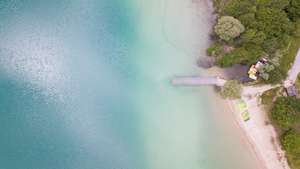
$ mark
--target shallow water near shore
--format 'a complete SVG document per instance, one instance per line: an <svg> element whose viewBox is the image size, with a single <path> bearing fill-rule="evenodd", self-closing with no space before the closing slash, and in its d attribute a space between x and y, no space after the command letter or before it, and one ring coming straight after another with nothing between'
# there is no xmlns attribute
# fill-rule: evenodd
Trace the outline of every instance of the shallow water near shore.
<svg viewBox="0 0 300 169"><path fill-rule="evenodd" d="M257 168L255 159L240 135L236 126L232 125L230 116L216 100L211 87L188 88L177 88L170 85L169 80L176 75L195 75L205 73L196 66L197 57L205 54L212 19L208 4L204 1L158 0L145 1L135 0L124 1L120 0L58 0L48 1L28 0L0 1L0 4L0 164L0 168L9 169L100 169L227 169L253 169Z"/></svg>

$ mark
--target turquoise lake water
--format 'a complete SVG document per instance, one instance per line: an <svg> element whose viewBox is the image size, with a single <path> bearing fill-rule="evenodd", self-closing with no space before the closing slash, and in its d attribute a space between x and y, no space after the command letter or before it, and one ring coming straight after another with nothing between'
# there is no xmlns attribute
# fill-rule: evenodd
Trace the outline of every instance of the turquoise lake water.
<svg viewBox="0 0 300 169"><path fill-rule="evenodd" d="M49 1L37 0L1 0L0 5L0 146L0 169L198 169L254 169L250 163L254 161L252 156L245 147L238 135L231 125L220 122L218 113L222 113L212 98L212 89L208 87L198 88L174 88L169 83L170 78L177 74L199 74L199 69L195 66L196 56L187 55L186 46L179 50L180 44L173 45L170 41L175 33L166 29L162 30L164 9L168 1L160 0L147 1L129 0L54 0Z"/></svg>

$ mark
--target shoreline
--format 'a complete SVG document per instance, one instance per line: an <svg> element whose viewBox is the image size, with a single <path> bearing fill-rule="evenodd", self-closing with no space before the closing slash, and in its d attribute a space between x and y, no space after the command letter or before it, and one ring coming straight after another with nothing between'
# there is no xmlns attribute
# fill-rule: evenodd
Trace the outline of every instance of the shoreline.
<svg viewBox="0 0 300 169"><path fill-rule="evenodd" d="M266 121L268 121L267 113L259 105L255 104L257 97L256 96L251 99L245 97L241 98L246 102L251 118L248 122L244 122L241 117L241 112L235 106L235 101L231 100L217 99L224 103L224 109L228 110L233 119L230 121L234 122L239 132L243 142L247 144L247 148L252 155L256 162L259 169L290 169L288 165L287 160L278 140L277 135L273 126L271 125L266 125ZM223 77L226 79L230 79L236 76L237 72L240 73L246 72L248 68L242 67L235 67L232 69L228 69L226 70L215 67L207 69L201 69L201 74L206 73L210 75L215 75ZM205 0L204 2L205 4L203 8L207 8L207 11L212 11L213 6L211 0ZM211 20L207 21L213 26L214 18L214 14L210 13L212 14ZM192 0L197 9L197 0ZM173 47L177 48L176 44L172 43L171 44ZM174 39L167 38L168 41L174 41ZM193 51L192 53L187 52L187 55L193 55ZM205 56L205 52L201 53ZM254 90L256 93L260 92ZM220 96L215 95L216 98ZM245 70L240 72L239 70ZM249 122L252 125L248 125ZM186 52L185 50L182 51Z"/></svg>
<svg viewBox="0 0 300 169"><path fill-rule="evenodd" d="M243 125L243 121L239 115L242 113L236 109L233 101L231 100L226 100L224 101L227 105L229 110L234 117L235 122L239 128L242 132L243 136L247 142L250 146L252 151L257 159L261 165L262 169L271 169L267 166L272 162L266 162L264 158L264 153L260 150L256 144L260 143L258 141L257 143L253 137L251 137L251 136L247 130L247 128ZM272 169L274 169L273 167Z"/></svg>
<svg viewBox="0 0 300 169"><path fill-rule="evenodd" d="M216 97L220 97L219 101L224 103L224 108L228 109L233 117L234 122L237 126L240 131L242 136L246 141L249 147L256 159L259 164L259 168L264 169L291 169L288 163L288 160L280 142L278 134L275 129L275 128L271 123L267 112L261 103L260 96L263 92L274 87L275 86L265 85L261 87L253 86L243 86L242 98L235 100L225 99L221 98L216 92ZM211 65L204 69L209 75L221 77L225 79L236 79L245 75L248 71L248 67L240 65L236 65L226 69ZM250 120L244 121L242 117L242 114L245 110L241 110L241 109L237 104L237 100L242 100L246 104L246 111L250 114ZM296 73L289 71L289 76L292 76L294 82L296 78L300 70L299 69ZM296 61L300 56L295 59L296 64L294 63L293 67L295 67L299 64L300 60ZM206 3L210 3L212 8L214 8L211 0ZM297 54L300 55L300 49Z"/></svg>
<svg viewBox="0 0 300 169"><path fill-rule="evenodd" d="M228 110L233 119L234 124L239 131L238 135L246 145L246 149L248 149L255 159L259 169L290 169L287 163L287 159L284 155L285 155L281 148L280 144L278 141L277 134L274 129L271 125L267 126L263 125L264 126L256 126L256 130L263 130L271 134L267 135L268 136L263 135L262 140L255 139L256 137L251 134L251 130L245 125L243 125L243 121L241 117L241 112L236 108L233 100L230 100L221 98L216 100L221 102L224 109ZM226 69L222 69L215 66L209 68L203 69L206 72L211 75L215 75L227 79L232 79L233 77L240 76L249 69L242 66L238 66ZM276 151L272 151L273 155L273 158L268 158L267 149L257 146L262 143L265 146L274 148L276 147ZM260 120L265 121L267 120L267 112L261 109L261 107L256 107L262 115ZM211 11L215 11L214 10L213 4L211 0L206 0L206 8ZM276 136L275 142L275 147L269 138L270 135L272 136ZM213 24L215 21L215 14L211 13L212 17L211 23ZM281 167L280 159L284 161L284 167ZM283 153L283 157L278 157L278 150L281 154ZM213 97L220 97L216 92ZM249 109L248 102L246 102Z"/></svg>
<svg viewBox="0 0 300 169"><path fill-rule="evenodd" d="M232 101L228 100L227 100L225 101L224 101L226 105L234 119L234 122L241 132L242 136L246 143L247 144L249 145L249 149L251 150L255 157L258 162L259 162L261 169L267 169L267 168L265 164L262 160L260 155L259 154L256 149L256 147L253 142L249 139L249 135L248 134L242 126L237 115L234 110Z"/></svg>
<svg viewBox="0 0 300 169"><path fill-rule="evenodd" d="M267 112L263 108L258 102L259 96L262 92L274 87L275 86L266 86L260 87L251 86L247 87L244 87L243 95L241 99L245 102L247 106L247 110L250 115L250 120L246 122L243 121L241 114L243 111L239 110L235 102L240 99L230 100L221 98L220 101L223 102L226 107L234 117L234 121L242 133L245 139L250 146L251 150L260 164L260 168L265 169L290 169L286 158L285 153L282 149L276 132L274 127L270 123ZM224 70L216 67L212 67L206 71L211 75L215 75L222 76L228 78L233 74L228 74L228 70ZM229 71L232 73L232 70Z"/></svg>
<svg viewBox="0 0 300 169"><path fill-rule="evenodd" d="M231 112L235 117L235 119L239 126L243 131L255 154L264 169L291 169L288 165L287 160L285 156L285 152L282 149L278 139L278 136L273 126L269 124L269 120L267 116L267 113L263 110L261 106L253 106L253 102L256 102L255 98L244 102L248 105L252 103L252 107L248 107L248 110L250 114L251 118L248 122L244 122L241 117L241 111L237 110L234 100L226 100Z"/></svg>

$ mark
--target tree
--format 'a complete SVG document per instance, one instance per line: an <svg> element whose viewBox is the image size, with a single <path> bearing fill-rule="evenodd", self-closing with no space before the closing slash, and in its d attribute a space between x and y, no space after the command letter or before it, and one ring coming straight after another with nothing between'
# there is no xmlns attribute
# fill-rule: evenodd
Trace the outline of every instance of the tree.
<svg viewBox="0 0 300 169"><path fill-rule="evenodd" d="M259 8L256 13L256 17L258 24L256 29L264 31L269 38L272 37L280 37L284 34L291 34L294 30L294 25L290 20L285 12L285 11L279 9L273 8Z"/></svg>
<svg viewBox="0 0 300 169"><path fill-rule="evenodd" d="M217 23L214 28L215 31L218 36L222 39L226 41L228 41L237 37L243 32L244 32L245 28L244 27L239 20L235 19L234 17L228 16L221 16L223 17L219 18Z"/></svg>
<svg viewBox="0 0 300 169"><path fill-rule="evenodd" d="M271 119L282 128L284 129L288 129L292 127L298 122L300 121L300 100L294 97L279 97L275 102L273 107L271 111Z"/></svg>
<svg viewBox="0 0 300 169"><path fill-rule="evenodd" d="M241 96L242 87L240 83L238 81L234 80L231 80L227 81L221 90L220 95L225 98L233 99L240 98Z"/></svg>

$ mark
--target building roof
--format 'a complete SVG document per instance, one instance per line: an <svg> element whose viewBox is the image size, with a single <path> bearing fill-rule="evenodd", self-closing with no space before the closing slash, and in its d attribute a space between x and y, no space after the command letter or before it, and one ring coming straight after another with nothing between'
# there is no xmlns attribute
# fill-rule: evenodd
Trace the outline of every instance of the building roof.
<svg viewBox="0 0 300 169"><path fill-rule="evenodd" d="M250 76L248 76L250 79L257 80L258 76L259 71L258 73L258 71L262 66L267 64L268 60L265 58L263 58L258 61L257 62L257 63L251 66L248 72L248 75Z"/></svg>
<svg viewBox="0 0 300 169"><path fill-rule="evenodd" d="M254 80L258 79L257 78L257 74L256 76L257 72L257 68L256 70L255 65L252 65L249 70L248 72L249 76L249 78L250 78Z"/></svg>
<svg viewBox="0 0 300 169"><path fill-rule="evenodd" d="M295 86L293 85L286 88L286 89L288 96L297 96L297 90Z"/></svg>

